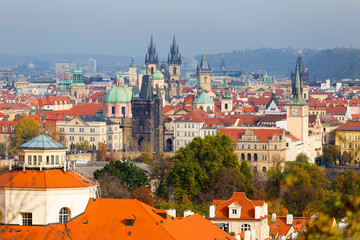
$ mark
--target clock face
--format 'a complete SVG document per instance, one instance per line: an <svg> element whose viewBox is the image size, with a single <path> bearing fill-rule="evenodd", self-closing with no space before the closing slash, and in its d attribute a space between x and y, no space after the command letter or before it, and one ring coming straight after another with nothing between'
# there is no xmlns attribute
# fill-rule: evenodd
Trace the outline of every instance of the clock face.
<svg viewBox="0 0 360 240"><path fill-rule="evenodd" d="M293 115L296 116L298 115L298 109L294 109L293 111Z"/></svg>

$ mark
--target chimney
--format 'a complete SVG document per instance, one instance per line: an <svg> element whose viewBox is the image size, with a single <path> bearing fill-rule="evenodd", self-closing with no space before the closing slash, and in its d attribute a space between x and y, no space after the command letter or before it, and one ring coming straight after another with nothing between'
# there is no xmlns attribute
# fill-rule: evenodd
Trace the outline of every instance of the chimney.
<svg viewBox="0 0 360 240"><path fill-rule="evenodd" d="M255 219L260 219L260 208L261 207L257 206L255 208Z"/></svg>
<svg viewBox="0 0 360 240"><path fill-rule="evenodd" d="M25 165L25 161L24 159L23 167L23 171L25 174L26 170Z"/></svg>
<svg viewBox="0 0 360 240"><path fill-rule="evenodd" d="M214 218L215 217L216 209L216 205L211 205L210 208L209 212L209 216L210 218Z"/></svg>
<svg viewBox="0 0 360 240"><path fill-rule="evenodd" d="M273 213L272 216L272 222L274 223L276 220L276 213Z"/></svg>
<svg viewBox="0 0 360 240"><path fill-rule="evenodd" d="M42 160L40 163L40 171L42 171Z"/></svg>
<svg viewBox="0 0 360 240"><path fill-rule="evenodd" d="M251 240L251 233L248 229L246 232L245 230L244 239L245 240Z"/></svg>
<svg viewBox="0 0 360 240"><path fill-rule="evenodd" d="M66 173L67 169L67 161L65 159L64 166L64 170Z"/></svg>
<svg viewBox="0 0 360 240"><path fill-rule="evenodd" d="M176 217L176 209L169 209L168 211L167 209L168 215L169 215L173 217Z"/></svg>
<svg viewBox="0 0 360 240"><path fill-rule="evenodd" d="M293 215L292 214L288 214L286 218L286 224L288 225L292 225L293 221Z"/></svg>
<svg viewBox="0 0 360 240"><path fill-rule="evenodd" d="M195 213L190 210L185 210L184 213L184 218L190 216L194 214Z"/></svg>
<svg viewBox="0 0 360 240"><path fill-rule="evenodd" d="M9 159L9 171L13 170L12 169L12 159Z"/></svg>

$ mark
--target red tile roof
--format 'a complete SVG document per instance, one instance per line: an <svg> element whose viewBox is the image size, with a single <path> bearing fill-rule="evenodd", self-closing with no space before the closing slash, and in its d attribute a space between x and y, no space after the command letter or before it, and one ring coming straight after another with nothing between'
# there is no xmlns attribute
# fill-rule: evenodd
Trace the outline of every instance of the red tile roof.
<svg viewBox="0 0 360 240"><path fill-rule="evenodd" d="M21 170L14 170L10 172L4 174L0 176L0 188L74 188L94 186L92 185L96 184L92 181L86 180L78 175L72 171L64 171L60 169L42 170L44 171L36 170L32 170L28 169L24 172Z"/></svg>
<svg viewBox="0 0 360 240"><path fill-rule="evenodd" d="M212 205L217 205L217 206L214 219L215 218L229 218L229 211L228 206L235 202L239 202L238 203L241 207L241 212L240 219L255 219L255 207L258 206L262 206L266 203L263 201L256 201L257 204L253 201L247 198L244 192L234 192L231 198L230 199L219 202L221 200L217 200L213 201ZM270 215L266 215L263 217L260 219L268 217Z"/></svg>
<svg viewBox="0 0 360 240"><path fill-rule="evenodd" d="M281 137L283 129L277 128L251 128L251 129L258 138L260 142L267 142L276 134ZM238 141L245 132L247 128L221 128L220 131L230 137L233 141ZM297 139L292 135L288 133L287 137L288 137L293 141Z"/></svg>

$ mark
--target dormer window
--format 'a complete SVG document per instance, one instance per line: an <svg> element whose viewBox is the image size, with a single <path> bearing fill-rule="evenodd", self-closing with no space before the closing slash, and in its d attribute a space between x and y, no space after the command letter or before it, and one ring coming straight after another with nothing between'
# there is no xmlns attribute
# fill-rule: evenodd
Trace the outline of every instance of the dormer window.
<svg viewBox="0 0 360 240"><path fill-rule="evenodd" d="M237 213L237 209L232 209L232 213L236 215Z"/></svg>

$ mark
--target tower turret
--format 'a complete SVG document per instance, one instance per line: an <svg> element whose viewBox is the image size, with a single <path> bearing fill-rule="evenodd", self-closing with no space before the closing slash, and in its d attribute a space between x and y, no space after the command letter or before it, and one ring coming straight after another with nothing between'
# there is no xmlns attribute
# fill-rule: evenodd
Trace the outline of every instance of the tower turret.
<svg viewBox="0 0 360 240"><path fill-rule="evenodd" d="M153 40L153 36L151 36L150 46L149 44L148 49L148 50L145 57L145 62L147 69L147 73L148 75L152 75L157 69L158 63L158 55L156 52L156 47Z"/></svg>
<svg viewBox="0 0 360 240"><path fill-rule="evenodd" d="M203 54L200 64L198 64L197 69L197 78L198 84L200 84L203 86L204 90L211 91L212 87L211 85L212 69L208 61L207 56L206 54Z"/></svg>

